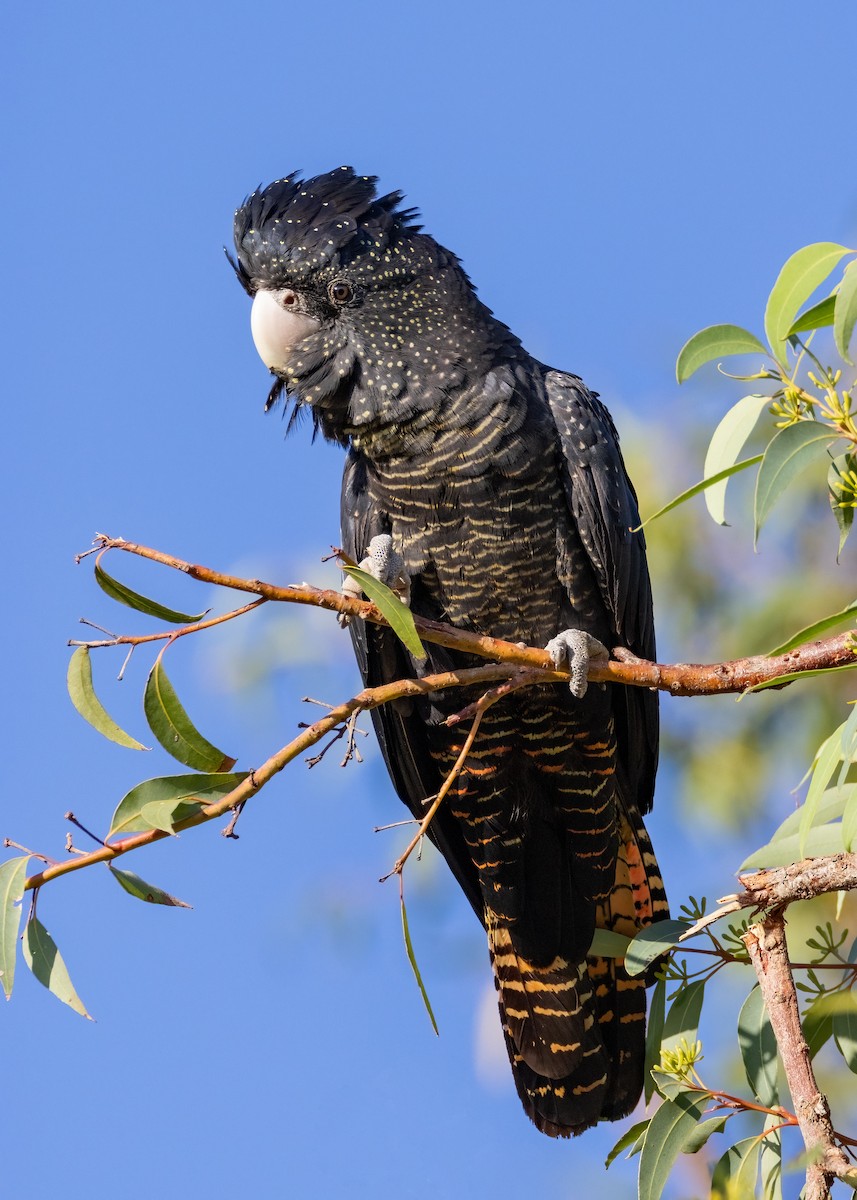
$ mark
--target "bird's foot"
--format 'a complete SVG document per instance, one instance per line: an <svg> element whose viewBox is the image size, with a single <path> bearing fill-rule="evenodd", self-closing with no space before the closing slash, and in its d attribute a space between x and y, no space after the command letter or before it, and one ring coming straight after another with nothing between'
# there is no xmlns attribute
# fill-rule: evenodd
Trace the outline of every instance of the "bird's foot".
<svg viewBox="0 0 857 1200"><path fill-rule="evenodd" d="M409 605L411 587L403 556L394 549L391 534L380 534L372 538L367 549L367 556L358 564L360 568L391 589L405 605ZM359 583L353 577L346 575L342 590L347 598L362 599L364 595ZM340 614L339 623L343 626L348 625L349 617L345 614Z"/></svg>
<svg viewBox="0 0 857 1200"><path fill-rule="evenodd" d="M608 662L610 653L603 644L591 635L580 629L566 629L549 641L545 648L550 655L557 669L568 669L571 676L569 688L572 694L579 699L585 695L588 684L587 676L591 662Z"/></svg>

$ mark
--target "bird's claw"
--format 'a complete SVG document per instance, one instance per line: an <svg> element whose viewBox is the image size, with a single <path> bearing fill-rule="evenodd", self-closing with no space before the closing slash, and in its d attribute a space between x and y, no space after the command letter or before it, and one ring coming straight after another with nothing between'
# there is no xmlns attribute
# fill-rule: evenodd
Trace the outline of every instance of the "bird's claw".
<svg viewBox="0 0 857 1200"><path fill-rule="evenodd" d="M372 538L367 549L367 555L359 564L360 568L391 589L405 605L409 605L411 588L409 575L407 573L403 556L394 548L391 534L380 534ZM352 599L362 599L364 594L359 583L353 577L346 575L342 590L345 596ZM346 626L351 618L346 614L340 614L339 622L342 627Z"/></svg>
<svg viewBox="0 0 857 1200"><path fill-rule="evenodd" d="M603 644L591 635L581 629L566 629L549 641L545 648L558 669L568 669L571 676L569 687L572 695L579 699L585 695L588 684L588 672L591 661L609 661L609 652Z"/></svg>

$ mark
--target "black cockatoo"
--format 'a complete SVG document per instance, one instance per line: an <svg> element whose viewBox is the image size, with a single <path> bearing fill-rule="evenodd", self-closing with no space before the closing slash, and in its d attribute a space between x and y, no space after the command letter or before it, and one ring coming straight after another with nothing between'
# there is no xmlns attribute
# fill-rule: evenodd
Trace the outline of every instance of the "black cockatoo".
<svg viewBox="0 0 857 1200"><path fill-rule="evenodd" d="M645 982L627 977L620 962L587 956L596 927L630 935L667 913L662 881L641 817L651 806L657 755L658 709L654 692L617 685L586 685L588 654L621 645L643 658L654 658L651 593L636 503L609 413L579 378L538 363L480 300L457 257L424 233L397 191L378 197L374 179L344 167L305 181L292 174L252 193L235 214L238 279L253 298L252 331L258 351L276 378L268 404L284 394L325 437L347 448L341 507L343 549L384 581L406 587L413 612L469 630L550 649L556 663L569 663L573 681L516 691L487 711L464 769L434 819L430 834L487 931L503 1029L519 1096L539 1130L565 1137L630 1112L640 1096L644 1062ZM469 723L444 724L473 697L446 691L373 710L372 716L393 785L418 819L459 756ZM460 654L427 644L428 661L418 665L389 630L355 621L351 631L365 685L476 664Z"/></svg>

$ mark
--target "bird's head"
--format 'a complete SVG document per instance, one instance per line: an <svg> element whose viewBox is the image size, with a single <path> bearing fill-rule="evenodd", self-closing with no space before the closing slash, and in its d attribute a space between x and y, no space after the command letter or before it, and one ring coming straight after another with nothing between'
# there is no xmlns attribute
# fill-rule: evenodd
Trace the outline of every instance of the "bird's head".
<svg viewBox="0 0 857 1200"><path fill-rule="evenodd" d="M489 369L499 350L518 343L478 299L457 258L424 233L415 222L416 210L403 208L399 191L378 197L373 176L358 176L347 166L305 181L292 174L252 193L235 213L236 274L253 301L251 326L256 349L277 380L269 396L269 406L285 392L295 401L295 410L308 407L325 436L345 444L371 430L422 420L475 371Z"/></svg>

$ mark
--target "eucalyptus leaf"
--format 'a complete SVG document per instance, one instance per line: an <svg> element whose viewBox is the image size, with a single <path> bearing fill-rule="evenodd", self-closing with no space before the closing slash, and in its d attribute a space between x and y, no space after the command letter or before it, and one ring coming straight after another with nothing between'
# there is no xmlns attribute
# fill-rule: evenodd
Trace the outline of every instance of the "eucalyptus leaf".
<svg viewBox="0 0 857 1200"><path fill-rule="evenodd" d="M837 783L841 787L845 783L847 774L850 767L857 759L857 702L851 702L851 714L839 728L840 743L842 762Z"/></svg>
<svg viewBox="0 0 857 1200"><path fill-rule="evenodd" d="M857 846L857 784L851 784L836 790L849 795L843 812L842 831L842 838L844 849L849 853L853 852Z"/></svg>
<svg viewBox="0 0 857 1200"><path fill-rule="evenodd" d="M829 1007L821 1002L828 998L823 995L805 1011L801 1021L804 1037L806 1041L811 1059L817 1055L833 1034L833 1022L834 1014Z"/></svg>
<svg viewBox="0 0 857 1200"><path fill-rule="evenodd" d="M843 256L849 253L848 248L835 243L821 242L806 246L792 254L781 270L768 299L765 315L765 331L773 354L782 365L786 365L786 338L800 308L830 273Z"/></svg>
<svg viewBox="0 0 857 1200"><path fill-rule="evenodd" d="M627 1148L629 1152L625 1158L629 1159L641 1151L650 1122L648 1118L635 1124L621 1136L610 1151L605 1161L605 1169L610 1167L611 1163Z"/></svg>
<svg viewBox="0 0 857 1200"><path fill-rule="evenodd" d="M762 455L756 455L723 470L708 478L704 479L686 490L677 496L667 504L645 519L634 531L645 528L649 523L657 519L678 506L709 488L750 467L762 461Z"/></svg>
<svg viewBox="0 0 857 1200"><path fill-rule="evenodd" d="M709 1101L709 1094L691 1096L687 1094L674 1101L664 1101L653 1116L648 1129L640 1157L638 1181L638 1200L660 1200L675 1161L694 1135L702 1112Z"/></svg>
<svg viewBox="0 0 857 1200"><path fill-rule="evenodd" d="M682 1154L696 1154L703 1148L712 1135L722 1132L732 1113L721 1116L711 1117L699 1124L693 1132L683 1147Z"/></svg>
<svg viewBox="0 0 857 1200"><path fill-rule="evenodd" d="M804 680L816 677L847 672L857 668L857 659L852 663L847 663L839 666L787 672L747 688L738 696L739 700L746 695L764 690L781 687L798 679Z"/></svg>
<svg viewBox="0 0 857 1200"><path fill-rule="evenodd" d="M842 852L844 848L841 824L834 824L811 828L804 839L795 834L764 845L746 858L738 870L742 872L747 870L790 865L806 858L830 856Z"/></svg>
<svg viewBox="0 0 857 1200"><path fill-rule="evenodd" d="M840 625L857 617L857 598L844 608L817 621L801 629L784 642L767 652L768 657L777 657L786 653L796 647L818 639L824 634Z"/></svg>
<svg viewBox="0 0 857 1200"><path fill-rule="evenodd" d="M127 748L138 750L148 749L120 727L109 715L96 695L93 684L90 652L88 646L77 647L70 660L67 675L67 688L72 703L81 716L99 732L108 739Z"/></svg>
<svg viewBox="0 0 857 1200"><path fill-rule="evenodd" d="M766 1127L769 1131L761 1144L760 1157L761 1179L761 1200L782 1200L782 1144L781 1131L778 1127L781 1117L773 1115L766 1117Z"/></svg>
<svg viewBox="0 0 857 1200"><path fill-rule="evenodd" d="M834 339L838 350L843 359L850 364L854 365L849 353L849 346L857 319L857 260L853 260L845 269L836 299L834 321Z"/></svg>
<svg viewBox="0 0 857 1200"><path fill-rule="evenodd" d="M193 724L178 698L159 657L155 662L148 677L144 695L144 710L149 726L159 743L173 757L185 765L201 772L227 772L235 765L235 759L227 756L204 738Z"/></svg>
<svg viewBox="0 0 857 1200"><path fill-rule="evenodd" d="M125 891L136 898L145 902L168 906L190 909L192 906L157 887L146 882L133 872L117 868L112 864L108 864L111 874Z"/></svg>
<svg viewBox="0 0 857 1200"><path fill-rule="evenodd" d="M357 582L366 596L379 610L395 633L414 657L419 660L426 659L426 653L417 633L411 609L401 601L392 590L365 570L354 566L344 566L343 570Z"/></svg>
<svg viewBox="0 0 857 1200"><path fill-rule="evenodd" d="M756 336L741 327L727 324L720 324L705 328L692 336L685 344L679 353L676 364L676 378L679 383L683 383L701 366L713 360L738 354L757 353L767 354L766 348Z"/></svg>
<svg viewBox="0 0 857 1200"><path fill-rule="evenodd" d="M665 978L657 980L651 996L646 1032L644 1074L644 1100L647 1105L656 1089L652 1072L660 1062L662 1038L665 1020L666 986Z"/></svg>
<svg viewBox="0 0 857 1200"><path fill-rule="evenodd" d="M410 964L425 1007L436 1035L439 1035L438 1027L427 992L418 967L410 934L403 893L400 897L403 935L408 959Z"/></svg>
<svg viewBox="0 0 857 1200"><path fill-rule="evenodd" d="M108 596L120 603L142 613L170 623L182 625L193 624L203 619L208 610L195 614L186 614L167 607L134 591L110 576L96 559L95 572L96 582Z"/></svg>
<svg viewBox="0 0 857 1200"><path fill-rule="evenodd" d="M833 325L836 296L832 295L820 301L798 317L789 328L787 337Z"/></svg>
<svg viewBox="0 0 857 1200"><path fill-rule="evenodd" d="M802 807L799 829L800 847L803 852L805 848L807 834L816 822L816 811L842 756L841 726L820 747L814 760L810 782L806 798Z"/></svg>
<svg viewBox="0 0 857 1200"><path fill-rule="evenodd" d="M749 1137L736 1143L727 1150L716 1164L712 1175L711 1186L711 1195L730 1200L756 1200L755 1178L760 1146L758 1137Z"/></svg>
<svg viewBox="0 0 857 1200"><path fill-rule="evenodd" d="M201 804L208 805L228 795L248 776L247 772L238 773L192 774L153 778L135 786L123 797L114 813L108 837L166 827L166 831L171 832L173 824L197 812ZM153 824L143 812L147 807L150 814L163 819L163 824ZM172 815L168 824L167 813Z"/></svg>
<svg viewBox="0 0 857 1200"><path fill-rule="evenodd" d="M92 1019L73 987L68 971L55 943L50 934L34 915L28 922L25 930L22 949L25 961L37 980L47 988L59 999L88 1020Z"/></svg>
<svg viewBox="0 0 857 1200"><path fill-rule="evenodd" d="M857 783L853 783L826 789L820 797L813 820L814 825L818 827L842 817L849 799L857 793ZM784 819L771 836L770 844L784 837L798 834L802 817L802 806L798 806Z"/></svg>
<svg viewBox="0 0 857 1200"><path fill-rule="evenodd" d="M851 1002L850 1007L838 1012L834 1012L832 1020L833 1028L833 1035L838 1049L850 1071L857 1074L857 998L851 993L847 993L848 997Z"/></svg>
<svg viewBox="0 0 857 1200"><path fill-rule="evenodd" d="M624 957L632 939L613 931L602 929L596 929L588 952L588 956L616 959L620 959Z"/></svg>
<svg viewBox="0 0 857 1200"><path fill-rule="evenodd" d="M683 933L688 929L688 923L672 920L664 920L645 927L634 938L625 957L625 970L629 976L638 976L659 957L674 947Z"/></svg>
<svg viewBox="0 0 857 1200"><path fill-rule="evenodd" d="M701 980L695 980L681 988L671 1005L665 1019L661 1045L662 1051L675 1051L684 1041L691 1045L696 1042L704 994L705 983Z"/></svg>
<svg viewBox="0 0 857 1200"><path fill-rule="evenodd" d="M777 500L804 468L817 458L824 456L829 446L839 438L836 431L819 422L811 420L801 420L781 429L772 439L764 453L757 478L754 508L755 540Z"/></svg>
<svg viewBox="0 0 857 1200"><path fill-rule="evenodd" d="M848 480L849 473L853 473L852 478L857 476L857 453L847 452L832 459L828 472L828 493L831 509L839 531L839 543L837 553L837 561L853 528L855 510L851 497L857 500L853 483Z"/></svg>
<svg viewBox="0 0 857 1200"><path fill-rule="evenodd" d="M761 414L771 403L771 397L762 395L748 395L737 402L723 417L712 435L704 463L703 474L706 480L733 466L737 461L740 453L756 425ZM704 495L706 505L711 516L719 525L725 525L725 500L728 477L706 488Z"/></svg>
<svg viewBox="0 0 857 1200"><path fill-rule="evenodd" d="M22 911L20 903L24 893L24 887L30 854L6 860L0 864L0 978L7 1001L11 996L14 980L18 936Z"/></svg>
<svg viewBox="0 0 857 1200"><path fill-rule="evenodd" d="M757 984L750 992L741 1009L738 1020L738 1040L746 1075L754 1094L761 1104L771 1107L779 1103L777 1084L777 1044L761 991Z"/></svg>

